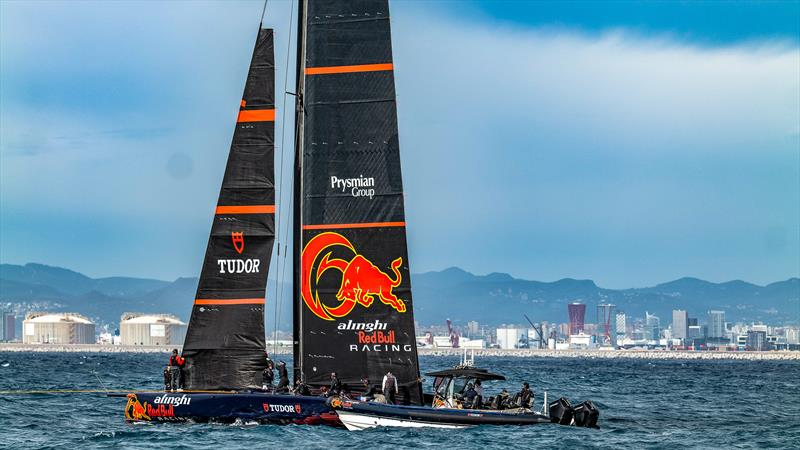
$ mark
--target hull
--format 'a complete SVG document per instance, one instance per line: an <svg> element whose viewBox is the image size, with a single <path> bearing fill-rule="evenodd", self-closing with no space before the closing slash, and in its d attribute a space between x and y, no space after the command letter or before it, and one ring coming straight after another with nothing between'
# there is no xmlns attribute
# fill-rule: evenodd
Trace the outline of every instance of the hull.
<svg viewBox="0 0 800 450"><path fill-rule="evenodd" d="M341 426L341 422L323 397L317 397L256 392L225 392L183 393L141 392L128 394L125 415L127 421L164 422L181 422L186 421L231 423L235 421L277 424L321 424Z"/></svg>
<svg viewBox="0 0 800 450"><path fill-rule="evenodd" d="M335 402L335 409L343 425L352 431L381 426L417 428L421 427L444 428L461 428L478 425L529 425L545 423L551 423L550 417L534 412L523 410L506 410L502 411L461 409L436 408L420 406L401 406L367 402L347 401Z"/></svg>

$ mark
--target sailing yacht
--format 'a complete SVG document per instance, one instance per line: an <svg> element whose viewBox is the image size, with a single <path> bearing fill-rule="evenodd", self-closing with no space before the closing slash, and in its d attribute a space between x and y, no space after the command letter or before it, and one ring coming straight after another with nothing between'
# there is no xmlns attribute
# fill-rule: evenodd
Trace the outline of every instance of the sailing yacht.
<svg viewBox="0 0 800 450"><path fill-rule="evenodd" d="M304 382L315 394L328 384L334 371L345 386L360 386L364 379L378 381L391 369L399 380L401 402L420 405L422 397L414 329L403 203L388 6L387 0L299 1L295 164L293 190L293 276L294 382ZM266 368L264 315L266 280L275 239L275 65L272 29L259 29L238 116L182 354L185 359L183 391L178 393L138 392L127 394L126 419L136 421L213 420L217 421L244 420L281 423L339 423L325 397L262 392L262 371Z"/></svg>
<svg viewBox="0 0 800 450"><path fill-rule="evenodd" d="M437 374L437 393L423 395L416 344L399 145L389 7L388 0L299 0L294 164L291 202L294 384L307 386L313 394L321 394L335 372L344 388L340 395L327 397L262 391L262 374L266 367L264 314L266 280L275 239L275 179L274 172L275 68L272 29L259 30L239 112L183 350L185 387L180 393L139 392L127 394L126 419L136 421L227 421L242 420L275 423L324 423L360 429L378 425L456 427L486 423L517 424L567 422L563 407L557 417L525 410L498 412L465 408L458 401L457 381L466 379L503 379L498 375L472 368ZM397 383L397 405L350 401L365 390L376 389L387 372L393 373Z"/></svg>

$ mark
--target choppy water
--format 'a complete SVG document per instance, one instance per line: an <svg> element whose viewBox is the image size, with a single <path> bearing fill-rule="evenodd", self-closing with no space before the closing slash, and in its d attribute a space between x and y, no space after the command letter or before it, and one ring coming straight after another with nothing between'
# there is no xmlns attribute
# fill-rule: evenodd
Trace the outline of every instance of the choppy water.
<svg viewBox="0 0 800 450"><path fill-rule="evenodd" d="M380 429L355 433L327 427L251 425L190 424L127 424L123 419L124 398L110 398L96 394L0 395L0 448L76 447L81 448L270 448L393 448L402 447L433 448L490 448L521 447L554 448L596 447L661 448L706 447L800 447L800 362L688 361L665 361L486 357L478 360L479 365L507 375L508 381L485 385L488 395L506 385L512 393L522 381L529 381L537 394L537 403L541 401L541 392L546 389L552 398L563 395L573 400L593 399L601 410L600 430L544 425L525 427L475 427L461 431ZM32 354L0 353L0 390L65 389L99 389L98 376L109 390L136 388L157 389L161 388L161 368L168 355L136 354ZM446 368L457 362L457 358L421 357L422 371Z"/></svg>

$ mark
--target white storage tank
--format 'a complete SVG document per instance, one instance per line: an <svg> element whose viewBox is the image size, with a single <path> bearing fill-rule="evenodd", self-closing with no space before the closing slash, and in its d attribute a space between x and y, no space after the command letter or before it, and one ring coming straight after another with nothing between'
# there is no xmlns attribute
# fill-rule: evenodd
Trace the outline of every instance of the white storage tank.
<svg viewBox="0 0 800 450"><path fill-rule="evenodd" d="M120 336L122 345L133 345L156 346L164 345L175 346L182 345L186 334L186 324L173 315L163 314L124 313L121 318L120 327Z"/></svg>
<svg viewBox="0 0 800 450"><path fill-rule="evenodd" d="M27 314L23 324L23 343L60 344L92 344L96 342L95 325L86 317L76 313L59 313L35 312Z"/></svg>

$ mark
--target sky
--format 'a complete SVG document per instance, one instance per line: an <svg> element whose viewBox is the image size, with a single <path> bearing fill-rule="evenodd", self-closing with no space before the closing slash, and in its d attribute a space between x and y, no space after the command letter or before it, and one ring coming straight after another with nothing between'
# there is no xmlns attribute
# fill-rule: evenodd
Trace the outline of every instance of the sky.
<svg viewBox="0 0 800 450"><path fill-rule="evenodd" d="M391 2L394 59L411 271L415 273L458 266L477 274L506 271L516 277L546 281L566 278L592 279L607 288L650 286L687 275L720 282L738 278L760 284L800 276L800 2ZM0 2L0 262L36 262L67 267L94 277L121 275L168 279L199 274L262 5L259 1L223 2ZM270 0L264 25L276 28L277 92L283 92L285 71L292 91L295 53L288 38L292 3ZM291 97L286 120L284 167L290 167L293 137ZM284 127L282 98L278 98L277 131Z"/></svg>

